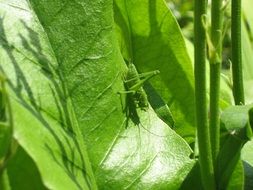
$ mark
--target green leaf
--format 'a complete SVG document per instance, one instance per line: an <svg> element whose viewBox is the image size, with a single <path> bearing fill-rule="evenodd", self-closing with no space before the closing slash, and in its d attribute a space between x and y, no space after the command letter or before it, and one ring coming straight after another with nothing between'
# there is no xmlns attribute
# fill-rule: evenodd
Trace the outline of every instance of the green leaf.
<svg viewBox="0 0 253 190"><path fill-rule="evenodd" d="M247 140L251 138L252 137L250 125L252 120L252 114L253 104L249 104L251 105L235 106L230 106L229 108L225 109L221 115L221 121L222 129L227 131L227 135L228 133L238 137L241 140Z"/></svg>
<svg viewBox="0 0 253 190"><path fill-rule="evenodd" d="M11 187L11 190L22 190L20 189L29 190L44 190L48 189L44 186L42 182L41 177L34 162L21 147L19 147L14 157L9 161L8 165L8 169L9 183Z"/></svg>
<svg viewBox="0 0 253 190"><path fill-rule="evenodd" d="M230 180L234 181L238 179L238 177L233 178L231 177L233 172L240 161L241 150L244 144L249 141L252 136L252 130L250 126L250 122L252 121L252 113L253 105L246 105L244 106L232 106L224 110L221 116L221 127L224 131L223 136L221 143L222 144L220 152L218 156L218 161L217 170L218 174L217 178L219 181L219 185L222 189L226 189L229 183L236 183ZM234 174L235 177L238 174Z"/></svg>
<svg viewBox="0 0 253 190"><path fill-rule="evenodd" d="M230 179L227 186L227 190L245 190L244 187L245 182L244 173L243 163L240 159L232 172Z"/></svg>
<svg viewBox="0 0 253 190"><path fill-rule="evenodd" d="M245 18L248 23L250 32L251 34L252 37L253 35L253 15L251 7L253 6L253 2L250 0L243 0L242 3L242 7ZM244 50L246 50L245 48Z"/></svg>
<svg viewBox="0 0 253 190"><path fill-rule="evenodd" d="M201 178L199 163L197 160L194 166L187 176L183 183L182 184L180 188L180 190L188 190L189 188L190 187L195 189L193 190L202 190L204 189L202 185Z"/></svg>
<svg viewBox="0 0 253 190"><path fill-rule="evenodd" d="M243 2L242 0L242 5L244 22L242 25L242 47L243 51L242 51L243 71L244 83L245 89L244 87L246 103L252 103L253 101L252 97L253 93L252 87L253 83L253 48L252 43L253 29L253 17L252 10L249 8L253 6L252 1L248 0L244 0ZM247 29L246 24L246 22L248 27Z"/></svg>
<svg viewBox="0 0 253 190"><path fill-rule="evenodd" d="M116 30L118 37L119 45L124 58L128 60L132 60L140 72L145 72L156 69L160 70L160 75L151 81L150 83L169 107L175 120L175 130L184 138L190 143L194 141L195 131L194 127L195 117L193 74L192 65L186 49L185 43L178 25L174 17L164 1L160 0L149 1L147 0L130 0L126 1L122 0L115 0L114 3Z"/></svg>
<svg viewBox="0 0 253 190"><path fill-rule="evenodd" d="M243 21L242 23L242 54L243 68L244 80L246 80L246 81L251 79L252 81L253 77L253 63L252 65L253 59L253 54L252 56L253 48L250 39L249 32L247 30L246 25Z"/></svg>
<svg viewBox="0 0 253 190"><path fill-rule="evenodd" d="M253 140L250 140L252 141L247 142L243 148L242 151L242 159L244 162L245 178L245 190L249 190L253 188Z"/></svg>
<svg viewBox="0 0 253 190"><path fill-rule="evenodd" d="M158 117L162 120L169 126L172 128L174 128L175 122L174 118L169 107L168 106L162 99L154 88L149 84L151 83L146 83L145 85L144 83L144 88L148 95L149 103L150 101L151 105L156 113L157 113Z"/></svg>
<svg viewBox="0 0 253 190"><path fill-rule="evenodd" d="M71 114L71 109L66 105L63 85L60 76L57 72L57 63L52 50L48 42L47 37L35 16L25 0L18 1L1 1L0 12L1 17L0 20L0 40L1 48L0 52L1 62L1 67L9 81L9 93L11 97L14 125L14 136L25 150L35 162L38 167L45 184L49 189L81 189L96 188L89 163L83 140L79 135L80 132L75 127L74 118Z"/></svg>
<svg viewBox="0 0 253 190"><path fill-rule="evenodd" d="M243 49L242 53L243 71L244 84L245 88L244 87L245 95L245 99L247 104L252 103L253 101L253 97L252 99L253 93L252 87L253 83L253 48L252 43L250 39L250 32L248 32L246 28L246 24L242 24L242 49ZM244 18L247 19L247 18L249 17Z"/></svg>

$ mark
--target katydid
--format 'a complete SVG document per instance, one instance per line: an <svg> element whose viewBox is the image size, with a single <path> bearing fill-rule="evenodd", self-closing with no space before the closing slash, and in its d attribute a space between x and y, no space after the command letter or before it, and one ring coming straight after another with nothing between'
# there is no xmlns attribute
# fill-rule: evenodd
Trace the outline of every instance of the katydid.
<svg viewBox="0 0 253 190"><path fill-rule="evenodd" d="M139 126L140 125L147 131L155 136L164 137L153 133L147 129L141 124L140 119L137 112L137 108L139 108L142 110L147 111L149 105L147 95L142 87L145 82L154 76L160 73L161 72L157 70L149 72L139 74L134 64L129 62L128 66L128 70L124 77L124 83L126 90L126 91L117 92L120 94L126 94L126 106L124 110L126 113L127 119L126 126L128 126L128 119L130 118L134 124Z"/></svg>
<svg viewBox="0 0 253 190"><path fill-rule="evenodd" d="M148 107L148 99L146 94L142 86L143 86L144 82L145 82L154 76L160 73L160 71L158 70L153 71L139 74L134 64L133 63L129 63L128 68L128 70L125 76L124 77L124 82L126 90L118 93L124 94L128 94L129 100L133 102L136 108L141 108L139 109L146 110Z"/></svg>

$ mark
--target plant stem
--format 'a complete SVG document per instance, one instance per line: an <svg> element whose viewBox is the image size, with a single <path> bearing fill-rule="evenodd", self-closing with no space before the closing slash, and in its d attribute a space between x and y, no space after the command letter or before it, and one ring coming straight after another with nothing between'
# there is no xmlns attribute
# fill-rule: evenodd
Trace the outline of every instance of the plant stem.
<svg viewBox="0 0 253 190"><path fill-rule="evenodd" d="M232 24L231 28L232 48L232 63L233 83L233 92L235 103L236 105L240 105L245 103L244 96L243 77L242 70L242 66L241 45L241 0L232 0Z"/></svg>
<svg viewBox="0 0 253 190"><path fill-rule="evenodd" d="M215 170L217 156L218 156L220 141L220 115L219 102L220 84L220 80L222 49L222 23L223 11L221 11L222 5L222 0L212 0L211 15L211 40L213 45L215 49L213 50L215 51L213 55L214 57L210 57L210 119L209 123L210 133L210 140L211 144L212 154L214 169Z"/></svg>
<svg viewBox="0 0 253 190"><path fill-rule="evenodd" d="M195 0L194 13L194 22L195 50L194 54L195 64L195 90L196 112L196 120L198 140L199 150L199 160L201 173L202 181L204 188L209 190L214 190L215 188L214 172L213 168L211 150L209 128L208 129L207 112L206 87L206 61L205 63L206 55L206 40L205 31L204 27L202 23L202 17L206 12L207 0Z"/></svg>

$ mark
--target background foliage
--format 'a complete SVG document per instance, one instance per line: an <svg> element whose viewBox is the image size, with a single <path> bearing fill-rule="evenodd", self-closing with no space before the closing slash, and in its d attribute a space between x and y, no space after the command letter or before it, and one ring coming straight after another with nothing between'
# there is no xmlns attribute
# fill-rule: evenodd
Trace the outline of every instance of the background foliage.
<svg viewBox="0 0 253 190"><path fill-rule="evenodd" d="M12 110L15 143L19 145L12 158L8 163L4 180L8 182L5 189L62 189L175 189L200 188L197 159L198 153L195 143L195 132L194 81L192 60L193 52L193 1L133 0L95 0L91 1L83 0L70 1L50 0L0 0L0 69L7 79L6 84ZM144 86L151 104L147 111L136 109L140 122L139 126L123 111L128 102L117 93L124 90L123 77L127 70L125 61L133 61L140 73L159 69L160 74L152 79ZM253 57L252 39L253 33L252 12L249 8L253 2L249 0L243 0L244 23L242 29L243 61L246 101L252 104L252 70ZM242 164L238 166L229 185L230 189L243 187L250 190L253 186L252 179L253 173L252 148L252 141L248 141L242 151L242 162L246 173L243 173ZM231 117L228 106L232 105L231 78L228 61L231 53L229 48L230 36L229 30L225 37L224 45L221 105L225 117ZM164 107L169 108L175 121L174 127L163 116L161 111ZM243 121L251 123L251 107L243 111ZM224 126L228 125L224 118ZM242 121L239 115L237 121ZM244 185L244 175L246 180Z"/></svg>

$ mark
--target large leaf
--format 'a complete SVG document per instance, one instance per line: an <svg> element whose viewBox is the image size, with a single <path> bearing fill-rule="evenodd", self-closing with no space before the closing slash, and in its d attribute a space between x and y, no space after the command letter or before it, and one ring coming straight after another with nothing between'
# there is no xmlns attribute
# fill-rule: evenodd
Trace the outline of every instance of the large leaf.
<svg viewBox="0 0 253 190"><path fill-rule="evenodd" d="M193 72L192 65L186 49L185 43L176 20L163 0L155 0L151 1L147 0L115 0L114 3L116 28L122 53L125 59L132 60L139 70L139 71L144 72L157 69L161 72L159 76L150 82L156 91L159 93L163 100L167 103L171 110L175 120L175 130L190 143L194 140L195 131L193 126L195 121L194 101Z"/></svg>
<svg viewBox="0 0 253 190"><path fill-rule="evenodd" d="M15 137L35 162L40 170L43 181L49 189L86 189L91 188L96 189L91 169L82 138L74 122L74 118L71 114L71 108L66 104L70 104L63 99L67 97L64 91L62 80L56 72L57 64L50 47L46 36L38 21L29 8L26 1L22 0L16 1L7 0L1 2L0 11L1 15L0 24L0 39L1 49L0 53L1 61L1 68L8 78L9 82L9 92L12 106L15 131Z"/></svg>
<svg viewBox="0 0 253 190"><path fill-rule="evenodd" d="M149 132L131 122L122 111L121 99L117 92L122 91L123 85L122 77L123 73L123 68L122 60L114 33L113 26L112 1L94 1L90 4L85 1L79 1L84 7L80 6L75 2L63 5L63 8L51 9L58 6L57 2L40 2L34 1L33 6L46 31L56 55L57 59L61 61L63 74L65 77L67 87L71 94L74 110L85 139L93 166L100 186L110 189L134 188L138 187L145 188L169 187L173 189L177 188L192 165L192 161L188 158L190 150L186 143L161 121L156 116L151 109L147 111L139 111L140 122ZM60 31L65 40L59 37L59 31ZM159 167L164 168L164 172L160 172ZM93 9L89 10L88 6L93 6ZM93 10L104 10L93 12ZM74 18L72 13L76 13Z"/></svg>

